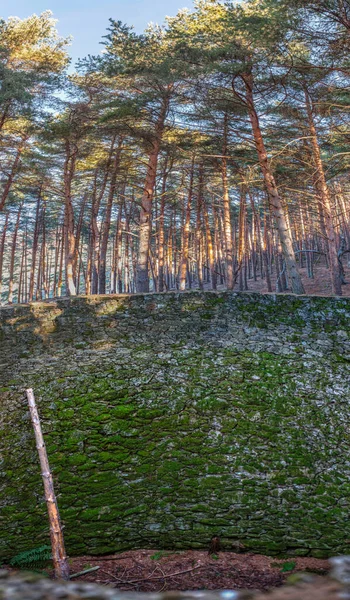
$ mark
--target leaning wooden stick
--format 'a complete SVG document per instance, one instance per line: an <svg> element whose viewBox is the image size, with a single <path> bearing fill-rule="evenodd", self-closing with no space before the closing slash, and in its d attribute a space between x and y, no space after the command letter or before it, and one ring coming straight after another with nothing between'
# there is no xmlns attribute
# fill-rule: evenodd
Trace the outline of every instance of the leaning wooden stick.
<svg viewBox="0 0 350 600"><path fill-rule="evenodd" d="M42 432L34 395L33 389L27 389L26 393L36 440L36 446L38 451L44 487L49 519L53 562L55 577L69 580L70 576L69 571L69 567L65 551L63 533L56 499L54 489L52 476L50 469Z"/></svg>

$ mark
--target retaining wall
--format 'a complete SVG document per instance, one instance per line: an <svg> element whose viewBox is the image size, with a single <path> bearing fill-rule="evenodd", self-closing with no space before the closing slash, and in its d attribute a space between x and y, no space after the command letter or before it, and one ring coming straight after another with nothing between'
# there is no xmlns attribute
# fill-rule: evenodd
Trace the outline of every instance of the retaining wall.
<svg viewBox="0 0 350 600"><path fill-rule="evenodd" d="M206 548L212 535L219 535L225 548L280 554L310 554L318 557L350 552L349 506L350 502L350 299L208 292L190 292L128 296L82 297L0 309L0 558L8 558L20 551L47 543L46 509L34 439L24 394L25 387L34 387L43 426L69 554L98 554L138 547L177 548Z"/></svg>

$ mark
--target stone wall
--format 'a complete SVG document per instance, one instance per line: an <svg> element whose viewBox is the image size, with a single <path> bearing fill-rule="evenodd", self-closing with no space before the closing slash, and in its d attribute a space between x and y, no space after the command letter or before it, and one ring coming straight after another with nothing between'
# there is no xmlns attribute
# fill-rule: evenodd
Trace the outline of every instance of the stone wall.
<svg viewBox="0 0 350 600"><path fill-rule="evenodd" d="M0 530L0 557L6 559L20 551L47 543L46 511L37 456L24 393L26 386L34 388L47 442L69 554L98 554L139 547L178 548L206 548L212 535L219 535L225 548L280 554L310 554L318 557L350 551L349 505L350 501L350 299L205 292L190 292L181 294L154 294L142 296L101 296L9 307L0 309Z"/></svg>

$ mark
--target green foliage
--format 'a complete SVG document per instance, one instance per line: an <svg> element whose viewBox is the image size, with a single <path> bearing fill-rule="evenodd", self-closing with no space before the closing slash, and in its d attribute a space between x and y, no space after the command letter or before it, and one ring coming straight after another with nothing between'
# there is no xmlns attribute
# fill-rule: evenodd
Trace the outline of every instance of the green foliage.
<svg viewBox="0 0 350 600"><path fill-rule="evenodd" d="M160 559L165 558L174 554L178 554L181 552L166 551L162 551L162 550L154 553L150 558L155 561L162 560Z"/></svg>
<svg viewBox="0 0 350 600"><path fill-rule="evenodd" d="M151 560L157 561L161 559L162 558L167 555L167 553L163 551L157 551L151 557L150 556Z"/></svg>
<svg viewBox="0 0 350 600"><path fill-rule="evenodd" d="M45 566L47 562L52 559L51 551L51 547L47 545L44 545L39 547L20 553L13 557L9 562L10 566L15 567L22 569L27 568L39 568Z"/></svg>
<svg viewBox="0 0 350 600"><path fill-rule="evenodd" d="M17 17L11 17L6 21L0 21L0 108L3 103L7 111L16 102L26 105L32 99L39 96L38 90L40 85L42 94L43 86L53 83L54 75L59 74L68 64L68 57L66 47L69 41L58 37L54 20L49 10L38 16L34 15L22 20ZM15 111L18 112L18 104Z"/></svg>
<svg viewBox="0 0 350 600"><path fill-rule="evenodd" d="M293 562L286 562L282 565L281 572L284 573L290 572L294 570L296 566L296 562L292 561Z"/></svg>

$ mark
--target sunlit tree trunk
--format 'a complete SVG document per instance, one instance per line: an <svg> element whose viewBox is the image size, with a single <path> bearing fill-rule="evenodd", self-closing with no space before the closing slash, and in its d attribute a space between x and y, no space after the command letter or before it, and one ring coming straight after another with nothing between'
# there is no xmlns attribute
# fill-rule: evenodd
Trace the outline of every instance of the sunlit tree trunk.
<svg viewBox="0 0 350 600"><path fill-rule="evenodd" d="M161 198L159 219L158 240L158 291L163 293L164 289L164 268L165 246L165 232L164 228L165 224L165 217L166 195L166 185L168 174L168 159L166 159L164 166L164 170L163 174L162 183Z"/></svg>
<svg viewBox="0 0 350 600"><path fill-rule="evenodd" d="M58 272L57 293L57 297L61 297L62 293L63 279L63 273L64 253L64 249L65 243L64 245L65 235L65 226L63 221L62 230L61 245L60 256Z"/></svg>
<svg viewBox="0 0 350 600"><path fill-rule="evenodd" d="M225 247L226 253L226 285L227 289L232 290L234 286L233 250L232 227L231 223L229 191L227 169L227 157L226 159L228 140L228 116L226 113L224 118L223 147L223 157L221 162L223 193L224 224Z"/></svg>
<svg viewBox="0 0 350 600"><path fill-rule="evenodd" d="M23 207L21 205L18 210L17 217L12 242L10 258L9 275L8 298L8 303L11 304L13 303L13 294L14 280L15 258L16 248L18 232L20 221L21 212Z"/></svg>
<svg viewBox="0 0 350 600"><path fill-rule="evenodd" d="M7 213L5 219L5 221L1 235L0 242L0 304L1 302L1 298L3 283L3 267L4 255L5 247L6 235L8 226L9 218L9 213Z"/></svg>
<svg viewBox="0 0 350 600"><path fill-rule="evenodd" d="M204 200L203 205L203 212L207 243L208 255L209 269L211 285L212 289L215 290L217 289L217 276L215 266L215 257L212 236L210 227L209 216L206 202Z"/></svg>
<svg viewBox="0 0 350 600"><path fill-rule="evenodd" d="M123 141L123 138L120 138L117 151L116 152L113 164L113 168L111 176L109 190L106 207L104 220L101 232L100 260L99 263L99 294L106 294L106 262L108 242L111 222L112 208L116 190L117 180L121 157Z"/></svg>
<svg viewBox="0 0 350 600"><path fill-rule="evenodd" d="M188 265L189 247L190 226L193 192L194 166L194 158L193 158L191 167L189 187L187 202L183 227L183 229L181 259L179 277L179 289L183 292L186 288L186 278Z"/></svg>
<svg viewBox="0 0 350 600"><path fill-rule="evenodd" d="M19 277L19 281L17 298L17 302L21 304L23 292L24 267L25 247L25 233L22 234L21 255L20 270Z"/></svg>
<svg viewBox="0 0 350 600"><path fill-rule="evenodd" d="M203 245L202 222L203 200L204 185L203 168L202 162L199 167L199 176L198 187L197 202L196 221L195 244L196 244L195 251L197 266L197 277L200 291L204 289L203 280Z"/></svg>
<svg viewBox="0 0 350 600"><path fill-rule="evenodd" d="M290 277L293 292L297 294L304 294L305 290L298 269L294 251L292 237L275 180L273 173L270 166L262 134L258 115L255 107L253 91L254 85L253 75L249 72L241 76L245 86L245 99L251 124L256 149L261 170L268 195L271 209L275 219L281 243L289 277Z"/></svg>
<svg viewBox="0 0 350 600"><path fill-rule="evenodd" d="M35 276L36 261L38 246L39 239L40 217L40 210L42 189L42 185L40 185L37 200L36 206L35 221L32 248L31 264L29 284L29 302L33 301L34 294Z"/></svg>
<svg viewBox="0 0 350 600"><path fill-rule="evenodd" d="M137 274L136 285L137 291L142 293L149 292L149 257L151 237L151 229L152 209L157 170L158 159L169 103L169 99L166 95L163 99L155 129L155 135L152 144L152 149L149 155L145 183L141 203L140 218L139 241L139 249L137 263Z"/></svg>
<svg viewBox="0 0 350 600"><path fill-rule="evenodd" d="M64 217L65 231L65 265L66 287L66 293L70 296L75 296L76 294L75 268L76 260L76 244L74 226L74 213L72 199L72 181L74 176L77 154L77 148L67 141L65 145L66 158L64 168L64 187L65 209Z"/></svg>
<svg viewBox="0 0 350 600"><path fill-rule="evenodd" d="M246 186L241 184L240 189L240 201L239 220L238 243L238 248L237 257L239 273L239 288L242 292L244 288L243 281L243 265L245 260L246 252Z"/></svg>
<svg viewBox="0 0 350 600"><path fill-rule="evenodd" d="M316 178L315 183L317 191L319 195L323 210L329 252L330 266L332 286L332 290L335 295L342 295L342 289L336 243L336 238L333 220L333 214L330 195L325 176L318 139L313 114L313 107L311 99L306 87L304 87L305 101L307 112L309 128L310 133L314 164L316 172L315 174Z"/></svg>

